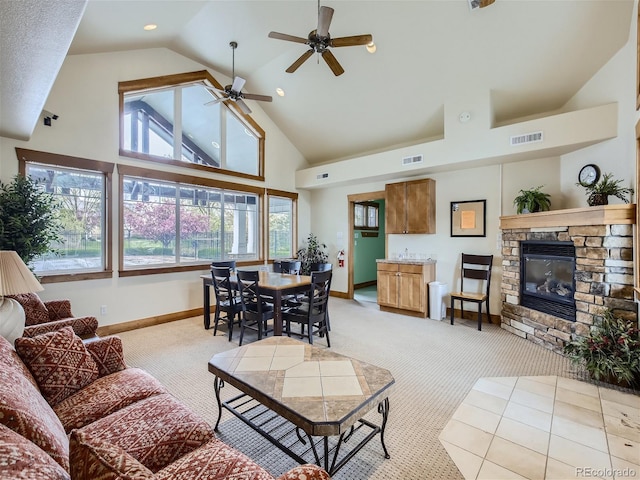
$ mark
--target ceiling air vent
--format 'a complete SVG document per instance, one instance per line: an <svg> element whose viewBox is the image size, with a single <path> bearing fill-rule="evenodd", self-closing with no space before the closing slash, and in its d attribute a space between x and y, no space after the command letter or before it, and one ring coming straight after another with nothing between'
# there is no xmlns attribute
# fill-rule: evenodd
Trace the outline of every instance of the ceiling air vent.
<svg viewBox="0 0 640 480"><path fill-rule="evenodd" d="M321 173L323 174L318 174L317 177L318 180L323 179L325 179L329 177L329 174L327 173Z"/></svg>
<svg viewBox="0 0 640 480"><path fill-rule="evenodd" d="M423 161L423 155L421 154L419 155L404 157L402 160L402 165L405 166L420 163L424 162Z"/></svg>
<svg viewBox="0 0 640 480"><path fill-rule="evenodd" d="M520 135L510 137L510 146L517 146L525 144L534 143L543 141L543 133L543 131L536 132Z"/></svg>

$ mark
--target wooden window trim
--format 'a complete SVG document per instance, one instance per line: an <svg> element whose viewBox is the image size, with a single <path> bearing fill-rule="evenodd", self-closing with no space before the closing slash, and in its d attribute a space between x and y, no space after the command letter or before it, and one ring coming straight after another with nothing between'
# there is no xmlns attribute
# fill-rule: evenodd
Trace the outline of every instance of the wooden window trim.
<svg viewBox="0 0 640 480"><path fill-rule="evenodd" d="M118 212L119 216L118 269L118 277L126 277L208 270L210 262L171 266L167 265L159 266L151 266L143 268L129 269L124 269L124 204L124 177L128 176L145 178L151 181L163 181L189 185L194 185L213 188L218 188L235 192L252 194L257 196L259 209L264 213L264 204L265 188L181 174L118 164ZM264 220L259 228L261 236L258 248L258 258L254 260L236 262L238 266L251 265L264 262L265 253Z"/></svg>
<svg viewBox="0 0 640 480"><path fill-rule="evenodd" d="M265 238L265 252L264 257L267 258L267 263L273 263L274 259L269 259L269 254L270 248L268 231L269 223L268 198L271 196L292 199L292 222L293 226L292 237L292 254L295 255L298 249L298 223L297 219L298 211L298 193L266 188L265 191L264 209L265 215L263 238Z"/></svg>
<svg viewBox="0 0 640 480"><path fill-rule="evenodd" d="M167 165L172 165L190 169L211 172L237 177L265 181L264 173L265 141L266 133L250 115L245 115L235 102L225 103L231 113L258 138L258 176L210 166L187 163L179 160L129 151L123 148L124 130L124 97L126 93L199 83L208 83L215 88L225 90L223 86L206 70L120 82L118 84L119 106L119 156L151 161Z"/></svg>
<svg viewBox="0 0 640 480"><path fill-rule="evenodd" d="M68 167L83 170L100 172L105 175L105 244L104 259L105 263L104 270L99 272L85 272L64 274L40 275L40 282L45 284L111 278L113 274L112 265L113 258L112 249L113 218L111 205L112 177L115 165L111 163L83 158L19 148L15 148L19 164L19 174L26 176L26 166L27 162L63 167Z"/></svg>

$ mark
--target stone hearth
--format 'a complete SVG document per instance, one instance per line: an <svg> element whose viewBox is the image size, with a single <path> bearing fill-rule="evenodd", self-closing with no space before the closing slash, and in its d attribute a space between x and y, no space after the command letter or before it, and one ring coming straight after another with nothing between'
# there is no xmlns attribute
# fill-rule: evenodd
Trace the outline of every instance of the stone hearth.
<svg viewBox="0 0 640 480"><path fill-rule="evenodd" d="M553 350L561 351L565 343L578 336L585 336L603 307L609 307L619 316L637 321L637 307L634 299L633 240L634 206L624 206L628 210L623 216L611 215L605 210L603 216L601 209L591 212L587 209L566 210L568 216L560 222L558 212L501 217L503 270L501 290L502 307L501 326L508 331ZM520 241L572 241L576 251L575 285L576 321L567 320L520 305ZM545 214L551 225L545 226ZM556 225L565 222L565 227Z"/></svg>

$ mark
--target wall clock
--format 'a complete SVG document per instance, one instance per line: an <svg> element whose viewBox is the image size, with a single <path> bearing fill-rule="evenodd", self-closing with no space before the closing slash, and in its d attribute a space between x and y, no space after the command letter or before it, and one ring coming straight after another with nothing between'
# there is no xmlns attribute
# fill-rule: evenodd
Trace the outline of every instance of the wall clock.
<svg viewBox="0 0 640 480"><path fill-rule="evenodd" d="M599 180L600 174L600 170L598 166L594 164L588 164L583 166L579 173L578 178L580 184L585 187L593 185Z"/></svg>

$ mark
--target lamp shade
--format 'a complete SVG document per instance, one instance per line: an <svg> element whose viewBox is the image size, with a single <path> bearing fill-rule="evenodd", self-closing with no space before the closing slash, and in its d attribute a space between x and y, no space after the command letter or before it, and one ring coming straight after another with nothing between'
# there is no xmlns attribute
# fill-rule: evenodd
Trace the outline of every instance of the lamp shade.
<svg viewBox="0 0 640 480"><path fill-rule="evenodd" d="M0 295L4 296L9 295L14 295L42 291L43 287L15 251L0 251Z"/></svg>

